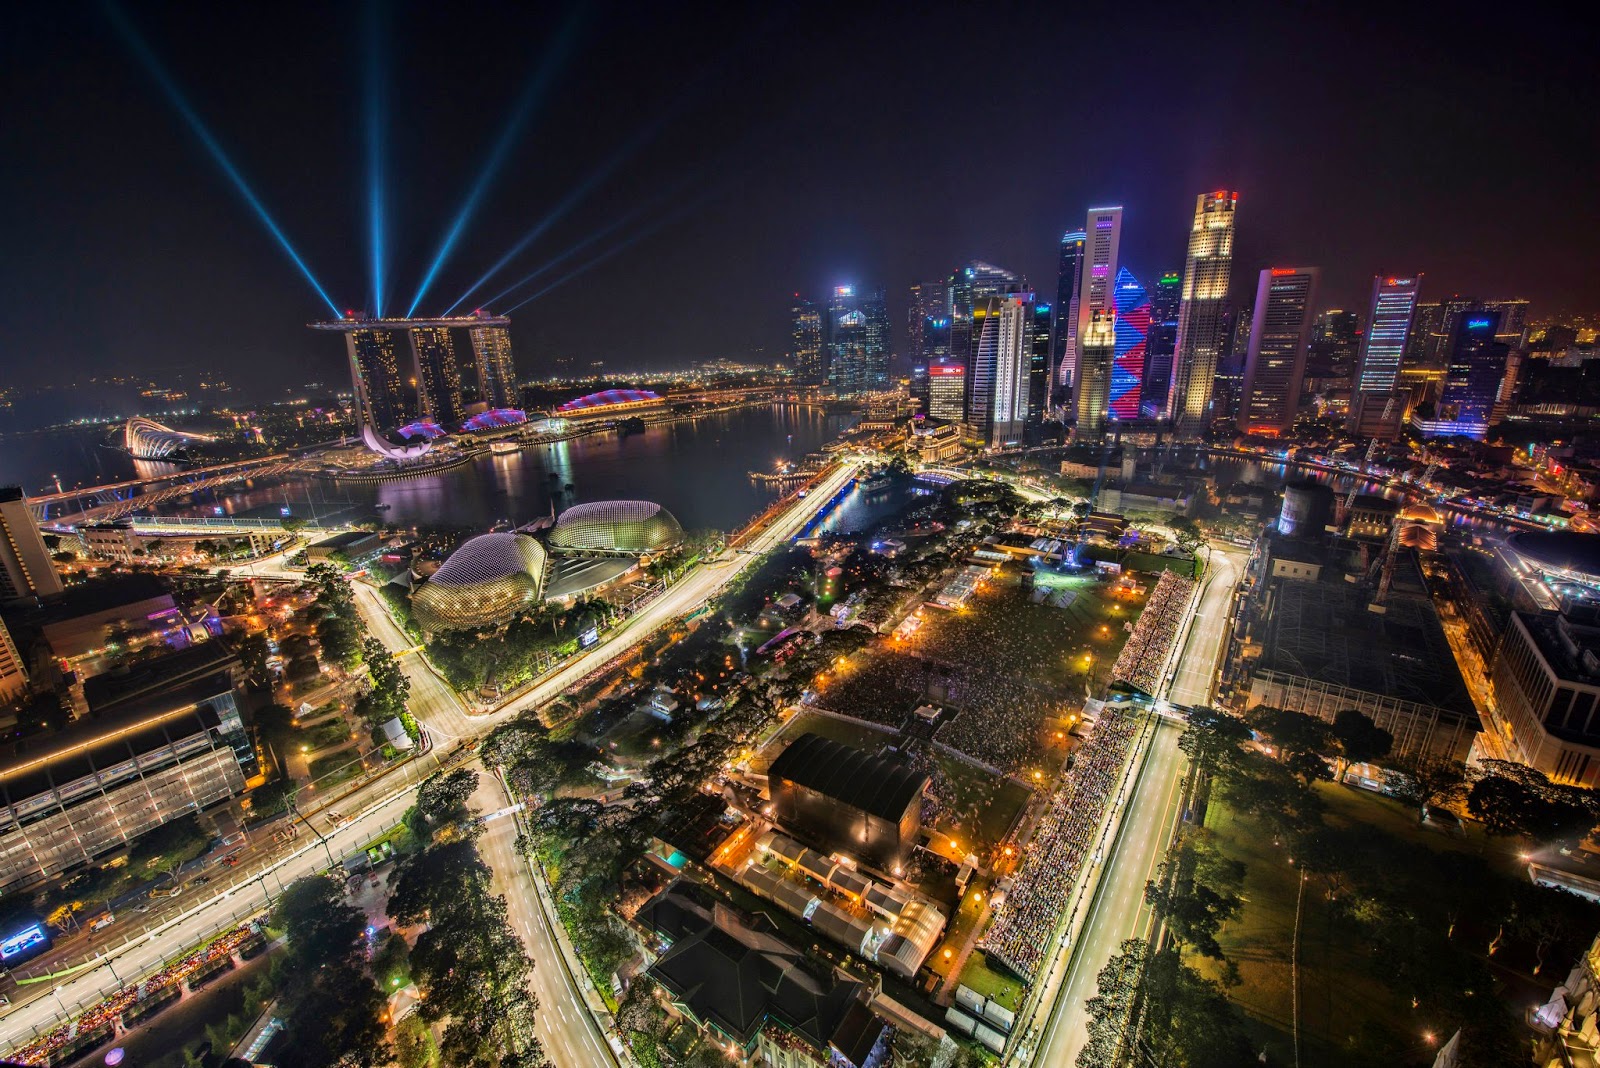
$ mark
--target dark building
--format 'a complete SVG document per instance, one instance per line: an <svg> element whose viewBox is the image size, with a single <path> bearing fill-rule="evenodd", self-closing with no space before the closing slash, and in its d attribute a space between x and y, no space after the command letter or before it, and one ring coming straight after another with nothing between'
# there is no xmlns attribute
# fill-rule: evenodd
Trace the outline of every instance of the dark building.
<svg viewBox="0 0 1600 1068"><path fill-rule="evenodd" d="M647 956L659 954L646 972L667 994L673 1009L707 1034L739 1063L836 1068L873 1068L887 1062L891 1029L866 1006L870 991L863 983L849 980L781 939L765 916L747 919L700 889L677 881L638 910L633 922L649 942Z"/></svg>
<svg viewBox="0 0 1600 1068"><path fill-rule="evenodd" d="M803 385L822 385L827 379L827 363L823 342L822 313L811 301L802 299L796 294L796 301L791 310L791 336L792 340L791 359L796 380Z"/></svg>
<svg viewBox="0 0 1600 1068"><path fill-rule="evenodd" d="M1287 433L1293 426L1299 406L1305 372L1312 316L1320 273L1319 268L1268 268L1260 274L1237 423L1240 432L1275 435Z"/></svg>
<svg viewBox="0 0 1600 1068"><path fill-rule="evenodd" d="M1084 230L1073 230L1063 235L1060 248L1058 266L1058 285L1054 310L1051 346L1051 369L1053 389L1064 391L1072 384L1073 376L1082 263L1087 236Z"/></svg>
<svg viewBox="0 0 1600 1068"><path fill-rule="evenodd" d="M1028 307L1026 346L1028 358L1028 401L1026 423L1027 427L1038 427L1044 420L1051 407L1052 345L1053 307L1036 299Z"/></svg>
<svg viewBox="0 0 1600 1068"><path fill-rule="evenodd" d="M1160 416L1165 410L1171 382L1182 290L1182 277L1179 272L1164 272L1149 293L1149 326L1146 337L1145 366L1141 406L1142 414L1152 417Z"/></svg>
<svg viewBox="0 0 1600 1068"><path fill-rule="evenodd" d="M788 745L768 769L769 785L779 823L830 851L841 852L886 868L905 859L921 832L921 803L930 778L901 765L807 732Z"/></svg>

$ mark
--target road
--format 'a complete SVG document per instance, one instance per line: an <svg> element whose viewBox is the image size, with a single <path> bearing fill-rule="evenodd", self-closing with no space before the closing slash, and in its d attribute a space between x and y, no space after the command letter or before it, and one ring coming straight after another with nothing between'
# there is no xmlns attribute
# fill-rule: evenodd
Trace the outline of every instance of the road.
<svg viewBox="0 0 1600 1068"><path fill-rule="evenodd" d="M1096 976L1126 938L1148 938L1155 920L1144 900L1144 887L1155 875L1181 817L1181 781L1187 764L1177 744L1182 728L1162 720L1134 787L1117 836L1094 891L1086 921L1071 952L1059 956L1046 976L1041 1004L1051 1006L1032 1064L1044 1066L1072 1066L1086 1036L1086 1001L1096 994ZM1243 572L1245 555L1233 549L1213 548L1206 581L1167 694L1169 700L1181 705L1201 705L1211 701L1218 661L1228 632L1233 593Z"/></svg>
<svg viewBox="0 0 1600 1068"><path fill-rule="evenodd" d="M197 945L260 912L285 885L329 867L331 856L337 859L356 851L398 824L413 801L413 787L402 786L336 830L324 830L327 848L311 833L302 833L295 841L293 850L252 876L248 882L194 902L137 941L120 947L106 947L115 955L30 1000L29 987L21 986L13 997L19 1001L0 1018L0 1047L8 1048L26 1043L35 1035L55 1026L63 1013L74 1014L97 1003L123 986L123 977L148 976Z"/></svg>
<svg viewBox="0 0 1600 1068"><path fill-rule="evenodd" d="M547 1058L558 1068L614 1068L618 1062L591 1012L586 1008L580 987L584 977L571 975L555 941L553 926L542 905L529 863L516 849L517 822L509 817L488 821L478 842L479 851L494 872L494 889L507 900L509 922L521 937L534 964L532 986L539 1003L535 1027ZM494 812L512 803L497 776L483 771L472 805L480 812Z"/></svg>

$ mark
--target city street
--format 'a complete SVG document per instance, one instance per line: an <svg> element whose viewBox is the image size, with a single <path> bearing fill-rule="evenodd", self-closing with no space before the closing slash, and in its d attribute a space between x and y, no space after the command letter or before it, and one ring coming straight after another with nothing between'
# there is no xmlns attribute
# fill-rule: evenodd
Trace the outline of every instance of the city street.
<svg viewBox="0 0 1600 1068"><path fill-rule="evenodd" d="M559 1068L598 1068L619 1063L593 1015L585 1006L581 987L585 977L571 975L557 945L553 919L543 908L529 863L516 849L517 821L508 817L488 821L477 844L483 858L494 871L494 888L507 900L509 921L524 941L529 957L535 962L531 984L540 1004L536 1017L537 1032L547 1057ZM471 802L477 812L494 812L512 803L498 777L480 769L480 785Z"/></svg>
<svg viewBox="0 0 1600 1068"><path fill-rule="evenodd" d="M1130 797L1119 832L1092 895L1087 918L1071 951L1060 955L1046 977L1042 1004L1051 1006L1032 1063L1043 1066L1072 1065L1084 1041L1087 1018L1085 1002L1096 994L1096 976L1126 938L1148 938L1154 919L1144 900L1144 886L1154 877L1177 826L1181 811L1181 782L1186 764L1177 744L1182 728L1166 721L1159 723L1149 752ZM1211 699L1217 664L1228 634L1232 597L1247 558L1241 551L1213 548L1207 578L1167 696L1170 701L1187 706L1205 704Z"/></svg>

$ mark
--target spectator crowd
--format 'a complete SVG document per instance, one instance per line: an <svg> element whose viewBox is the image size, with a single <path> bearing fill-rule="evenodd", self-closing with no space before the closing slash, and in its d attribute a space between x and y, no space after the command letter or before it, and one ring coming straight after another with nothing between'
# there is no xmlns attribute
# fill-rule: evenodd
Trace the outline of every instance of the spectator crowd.
<svg viewBox="0 0 1600 1068"><path fill-rule="evenodd" d="M1126 682L1148 693L1154 693L1195 587L1195 581L1168 570L1162 574L1114 666L1112 679Z"/></svg>
<svg viewBox="0 0 1600 1068"><path fill-rule="evenodd" d="M1077 879L1094 847L1095 835L1113 795L1141 719L1132 707L1107 706L1089 737L1077 751L1074 764L1049 801L1009 891L996 910L995 918L979 946L988 956L1031 982L1036 975Z"/></svg>

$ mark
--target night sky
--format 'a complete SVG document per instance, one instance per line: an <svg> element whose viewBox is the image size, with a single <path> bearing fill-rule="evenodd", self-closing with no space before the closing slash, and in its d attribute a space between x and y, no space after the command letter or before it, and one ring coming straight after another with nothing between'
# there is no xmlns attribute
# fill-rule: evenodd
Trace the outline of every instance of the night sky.
<svg viewBox="0 0 1600 1068"><path fill-rule="evenodd" d="M637 241L512 314L520 369L542 373L557 355L619 371L784 351L790 295L843 282L887 286L898 332L908 284L977 257L1025 272L1037 289L1053 293L1055 242L1096 203L1125 204L1122 262L1146 280L1180 265L1195 194L1218 187L1241 191L1234 294L1243 299L1266 264L1324 266L1324 304L1359 306L1372 273L1427 271L1423 300L1452 293L1533 299L1535 313L1597 310L1590 286L1598 240L1595 38L1535 8L1391 5L1370 19L1329 7L1279 4L1250 15L1234 5L896 5L892 8L688 5L573 7L455 3L387 6L204 3L123 8L340 307L373 308L367 217L368 54L376 51L386 100L387 313L403 311L519 99L543 68L548 82L419 311L438 314L555 205L599 171L593 190L473 298L484 299L602 227L623 224L495 307L502 310L635 234ZM11 381L58 384L74 372L215 367L239 384L275 392L313 380L343 382L341 344L302 326L329 311L216 166L99 4L8 4L0 15L1 164L0 358ZM550 52L570 18L572 46L555 69Z"/></svg>

